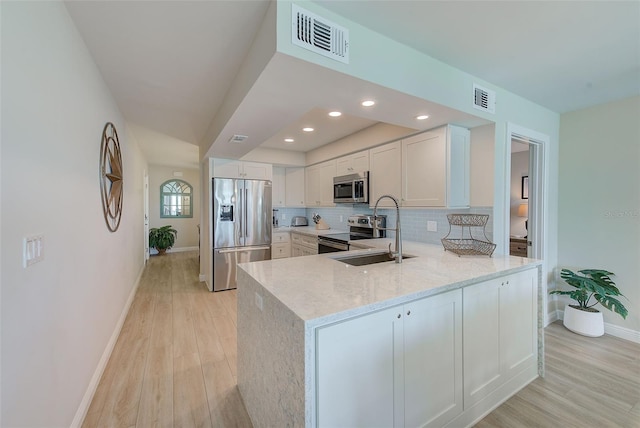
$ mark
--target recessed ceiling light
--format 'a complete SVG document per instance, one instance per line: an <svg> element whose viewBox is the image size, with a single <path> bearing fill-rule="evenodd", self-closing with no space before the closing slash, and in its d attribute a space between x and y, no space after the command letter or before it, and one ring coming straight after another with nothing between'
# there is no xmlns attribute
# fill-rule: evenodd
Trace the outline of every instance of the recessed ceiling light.
<svg viewBox="0 0 640 428"><path fill-rule="evenodd" d="M362 102L361 105L365 107L369 107L375 105L375 101L371 100L366 100Z"/></svg>
<svg viewBox="0 0 640 428"><path fill-rule="evenodd" d="M310 127L306 127L301 129L305 132L310 132L314 131L314 128Z"/></svg>
<svg viewBox="0 0 640 428"><path fill-rule="evenodd" d="M342 115L342 113L338 111L331 111L333 112L329 112L328 115L332 117L338 117Z"/></svg>
<svg viewBox="0 0 640 428"><path fill-rule="evenodd" d="M294 139L292 138L285 138L284 141L286 143L293 143L294 141Z"/></svg>
<svg viewBox="0 0 640 428"><path fill-rule="evenodd" d="M418 120L424 120L430 117L427 115L420 115L415 118Z"/></svg>

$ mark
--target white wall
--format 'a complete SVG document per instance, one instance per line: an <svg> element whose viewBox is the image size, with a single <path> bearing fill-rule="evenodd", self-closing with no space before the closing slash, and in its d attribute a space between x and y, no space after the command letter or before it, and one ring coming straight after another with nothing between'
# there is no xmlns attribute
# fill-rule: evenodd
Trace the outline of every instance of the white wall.
<svg viewBox="0 0 640 428"><path fill-rule="evenodd" d="M2 427L54 427L70 426L87 395L102 357L112 337L143 267L143 174L146 164L97 68L61 2L2 2L1 113L2 118L1 201L1 257ZM118 130L124 166L124 210L119 230L114 233L108 232L102 212L98 166L102 130L107 121L113 122ZM22 268L22 239L33 234L44 235L44 260L27 268Z"/></svg>
<svg viewBox="0 0 640 428"><path fill-rule="evenodd" d="M200 169L179 168L155 165L149 165L149 210L150 228L155 228L167 225L170 225L178 231L178 236L173 249L174 251L183 248L198 247L198 231L197 227L200 222L200 217L201 213L200 206L201 195L200 186ZM160 186L168 180L173 180L178 179L185 181L193 187L193 218L160 218ZM183 176L174 176L174 172L182 172Z"/></svg>
<svg viewBox="0 0 640 428"><path fill-rule="evenodd" d="M618 315L603 309L605 322L635 331L637 339L640 340L640 126L640 97L631 98L561 115L559 190L559 266L579 269L592 268L605 269L615 273L614 280L621 291L629 300L622 300L630 313L625 321Z"/></svg>

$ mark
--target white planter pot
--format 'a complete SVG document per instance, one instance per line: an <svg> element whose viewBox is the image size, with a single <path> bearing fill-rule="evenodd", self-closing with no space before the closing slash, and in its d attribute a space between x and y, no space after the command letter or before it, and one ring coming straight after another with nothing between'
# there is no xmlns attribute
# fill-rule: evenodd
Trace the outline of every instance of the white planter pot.
<svg viewBox="0 0 640 428"><path fill-rule="evenodd" d="M573 308L569 305L565 305L563 323L566 328L575 333L590 337L598 337L604 335L604 324L602 312L589 312Z"/></svg>

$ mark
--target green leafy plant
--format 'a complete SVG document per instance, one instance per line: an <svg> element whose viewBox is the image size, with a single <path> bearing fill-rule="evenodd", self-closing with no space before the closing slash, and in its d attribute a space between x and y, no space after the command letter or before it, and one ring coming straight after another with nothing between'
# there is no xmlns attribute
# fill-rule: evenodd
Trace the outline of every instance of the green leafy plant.
<svg viewBox="0 0 640 428"><path fill-rule="evenodd" d="M581 270L576 273L568 269L562 269L560 277L567 283L577 289L567 291L557 290L551 291L550 294L566 295L578 302L578 305L571 305L577 309L596 312L592 307L599 303L608 309L620 315L625 319L628 314L627 310L621 302L612 296L623 296L610 277L613 273L605 270L591 269ZM597 301L589 306L592 297Z"/></svg>
<svg viewBox="0 0 640 428"><path fill-rule="evenodd" d="M159 228L151 228L149 231L149 246L157 250L162 253L173 246L177 237L177 230L173 229L171 225L167 225Z"/></svg>

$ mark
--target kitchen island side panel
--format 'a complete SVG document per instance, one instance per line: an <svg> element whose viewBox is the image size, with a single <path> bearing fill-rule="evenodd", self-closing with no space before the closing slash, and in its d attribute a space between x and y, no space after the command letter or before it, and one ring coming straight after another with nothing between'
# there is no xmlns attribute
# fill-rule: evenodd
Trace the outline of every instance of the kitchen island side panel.
<svg viewBox="0 0 640 428"><path fill-rule="evenodd" d="M237 363L238 387L248 413L255 428L268 427L305 427L305 421L305 342L304 322L265 289L241 268L237 271L238 277ZM258 307L261 302L262 310Z"/></svg>

